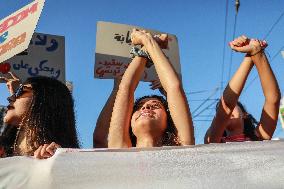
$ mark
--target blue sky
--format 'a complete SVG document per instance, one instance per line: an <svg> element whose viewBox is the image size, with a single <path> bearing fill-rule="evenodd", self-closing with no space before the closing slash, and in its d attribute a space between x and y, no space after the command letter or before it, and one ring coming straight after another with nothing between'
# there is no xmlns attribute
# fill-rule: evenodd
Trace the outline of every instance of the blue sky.
<svg viewBox="0 0 284 189"><path fill-rule="evenodd" d="M104 80L94 79L93 73L96 37L96 21L106 21L140 26L174 34L178 37L184 89L187 94L191 110L196 115L205 109L200 115L194 118L196 143L203 143L203 137L211 122L205 120L212 120L215 105L214 100L207 101L198 109L205 98L215 99L220 97L220 91L214 93L214 89L220 87L222 70L226 7L226 0L202 0L150 1L146 0L135 2L129 0L115 1L106 0L102 1L96 0L69 1L65 0L46 0L45 6L37 27L36 32L65 36L66 50L66 79L74 83L74 95L78 130L82 147L87 148L92 147L92 136L97 118L112 88L112 80ZM263 39L268 34L267 40L269 44L267 51L270 56L271 64L279 83L281 92L284 88L283 82L284 60L278 51L284 46L284 15L270 33L269 31L284 12L284 0L272 0L268 1L252 0L247 1L241 0L241 4L237 18L236 31L236 36L244 34L250 37ZM240 99L245 105L249 112L259 119L264 101L264 97L258 77L243 93ZM223 78L224 86L228 82L231 52L227 44L233 38L235 11L234 0L229 0L228 8L227 27ZM0 20L32 1L28 0L15 1L0 0ZM232 53L231 76L235 71L242 60L243 54ZM137 88L136 97L155 92L150 90L147 83L143 83ZM6 87L3 83L0 87L0 104L7 104L6 99L8 95ZM284 136L279 122L274 136ZM257 73L254 68L249 77L247 83L256 77ZM194 92L205 91L201 93Z"/></svg>

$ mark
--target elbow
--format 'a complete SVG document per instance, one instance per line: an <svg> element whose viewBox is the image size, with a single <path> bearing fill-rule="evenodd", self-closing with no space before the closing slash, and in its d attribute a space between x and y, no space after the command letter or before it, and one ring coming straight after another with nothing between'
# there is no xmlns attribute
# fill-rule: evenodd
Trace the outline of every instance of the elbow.
<svg viewBox="0 0 284 189"><path fill-rule="evenodd" d="M119 91L123 93L127 93L133 91L135 91L135 87L133 83L134 82L121 82L119 86Z"/></svg>
<svg viewBox="0 0 284 189"><path fill-rule="evenodd" d="M183 89L181 81L178 79L174 80L172 80L170 81L168 86L166 87L165 88L165 89L167 93L172 91L175 92L179 91L183 91Z"/></svg>
<svg viewBox="0 0 284 189"><path fill-rule="evenodd" d="M267 103L272 104L278 106L279 106L281 98L281 93L279 92L281 91L277 92L273 94L266 97L265 100Z"/></svg>

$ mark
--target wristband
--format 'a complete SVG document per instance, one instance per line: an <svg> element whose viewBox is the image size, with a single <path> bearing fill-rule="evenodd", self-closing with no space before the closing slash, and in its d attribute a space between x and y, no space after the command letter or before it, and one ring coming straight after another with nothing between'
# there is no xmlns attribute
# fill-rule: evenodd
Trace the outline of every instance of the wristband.
<svg viewBox="0 0 284 189"><path fill-rule="evenodd" d="M147 59L146 67L148 68L152 66L153 64L152 60L148 52L142 49L139 49L139 48L135 46L131 48L130 53L130 58L132 58L132 60L135 56L142 57L143 57Z"/></svg>

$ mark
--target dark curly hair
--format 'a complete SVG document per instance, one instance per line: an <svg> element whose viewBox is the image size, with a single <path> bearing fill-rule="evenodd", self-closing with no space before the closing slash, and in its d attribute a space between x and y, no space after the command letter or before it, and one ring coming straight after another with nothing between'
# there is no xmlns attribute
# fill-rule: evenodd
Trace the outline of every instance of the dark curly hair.
<svg viewBox="0 0 284 189"><path fill-rule="evenodd" d="M3 129L3 130L0 137L0 147L2 146L4 148L5 156L6 157L12 156L13 154L13 147L15 140L17 131L17 127L10 125L6 125Z"/></svg>
<svg viewBox="0 0 284 189"><path fill-rule="evenodd" d="M165 109L166 110L167 118L167 127L165 131L161 142L163 146L176 146L180 145L180 143L177 136L177 131L172 119L168 108L168 104L166 100L165 100L163 96L153 95L147 95L149 96L144 96L140 98L136 99L135 103L134 104L132 115L135 112L139 109L139 104L142 100L150 98L154 98L160 101ZM129 132L131 140L133 146L136 146L137 139L135 135L133 134L132 129L130 126Z"/></svg>
<svg viewBox="0 0 284 189"><path fill-rule="evenodd" d="M255 129L258 124L259 124L255 118L250 114L248 113L246 109L242 103L238 101L237 104L240 108L243 113L246 114L245 118L243 118L244 124L244 129L243 134L244 132L245 136L249 138L253 141L258 141L259 139L255 134ZM226 131L224 131L223 136L224 137L228 136L227 135ZM216 111L219 104L219 103L217 103L216 107Z"/></svg>
<svg viewBox="0 0 284 189"><path fill-rule="evenodd" d="M79 144L76 131L74 109L74 104L72 96L70 92L66 86L61 82L55 79L47 77L41 76L36 77L31 77L26 80L23 84L30 84L32 87L33 95L31 104L20 125L21 132L27 139L27 146L29 150L23 154L15 149L14 154L27 155L33 155L33 153L40 145L48 143L54 142L65 148L79 148ZM17 144L18 135L16 138L15 144Z"/></svg>

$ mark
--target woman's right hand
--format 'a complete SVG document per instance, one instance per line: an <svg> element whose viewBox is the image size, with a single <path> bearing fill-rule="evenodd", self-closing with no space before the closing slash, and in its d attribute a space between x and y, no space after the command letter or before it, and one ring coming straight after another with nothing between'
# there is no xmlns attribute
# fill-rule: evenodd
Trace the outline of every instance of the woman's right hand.
<svg viewBox="0 0 284 189"><path fill-rule="evenodd" d="M20 86L21 82L19 78L14 74L12 72L8 72L11 77L11 78L4 77L0 77L0 80L4 81L5 83L6 81L6 85L8 89L8 90L12 96L12 93L13 95L19 86Z"/></svg>
<svg viewBox="0 0 284 189"><path fill-rule="evenodd" d="M157 42L161 49L165 49L168 48L168 35L166 34L161 34L152 36L150 33L145 31L146 30L140 30L135 28L132 30L131 37L132 44L137 45L145 45L146 40L149 39L153 39Z"/></svg>
<svg viewBox="0 0 284 189"><path fill-rule="evenodd" d="M266 41L265 40L251 39L247 38L247 37L243 35L239 37L230 42L229 44L232 50L234 50L238 52L247 53L247 54L252 56L256 54L267 47L268 45Z"/></svg>

